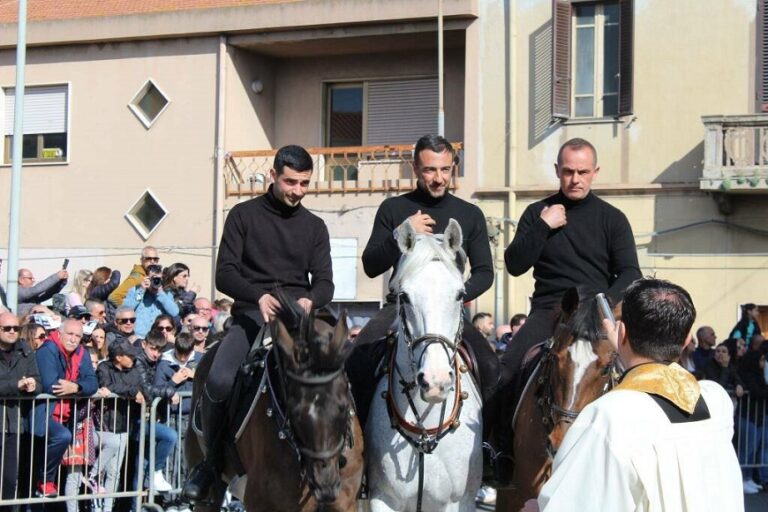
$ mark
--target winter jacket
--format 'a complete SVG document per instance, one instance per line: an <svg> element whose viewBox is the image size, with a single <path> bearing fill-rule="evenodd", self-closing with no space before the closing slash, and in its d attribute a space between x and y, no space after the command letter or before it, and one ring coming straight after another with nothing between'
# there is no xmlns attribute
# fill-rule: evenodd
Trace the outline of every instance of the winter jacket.
<svg viewBox="0 0 768 512"><path fill-rule="evenodd" d="M137 317L134 331L136 335L141 338L145 338L156 318L162 314L167 314L173 317L179 316L179 308L170 293L164 290L157 293L145 289L140 286L136 286L129 290L123 302L123 306L134 308Z"/></svg>
<svg viewBox="0 0 768 512"><path fill-rule="evenodd" d="M747 400L741 402L740 413L742 417L749 417L749 421L753 422L756 426L762 426L765 420L765 417L768 412L767 408L768 402L768 387L763 376L763 371L760 367L761 352L753 350L749 350L743 357L739 369L739 373L746 389L749 393Z"/></svg>
<svg viewBox="0 0 768 512"><path fill-rule="evenodd" d="M196 294L195 292L179 288L168 288L167 290L172 296L179 309L179 313L178 316L182 317L187 314L195 312L194 302L196 298Z"/></svg>
<svg viewBox="0 0 768 512"><path fill-rule="evenodd" d="M135 265L127 278L116 288L109 294L108 299L109 303L116 308L121 306L129 290L134 287L140 284L146 276L146 273L144 269L141 265Z"/></svg>
<svg viewBox="0 0 768 512"><path fill-rule="evenodd" d="M35 304L39 304L51 298L65 287L67 279L59 279L58 273L55 273L31 287L18 287L18 315L22 316L27 314L28 312Z"/></svg>
<svg viewBox="0 0 768 512"><path fill-rule="evenodd" d="M144 351L136 358L134 363L135 371L139 373L140 389L149 407L152 401L157 397L164 398L171 398L176 392L175 385L155 385L158 362L149 360Z"/></svg>
<svg viewBox="0 0 768 512"><path fill-rule="evenodd" d="M133 422L140 418L140 405L135 402L135 397L141 387L141 376L135 366L129 369L123 369L116 367L112 361L107 360L100 363L97 368L98 386L108 388L113 394L121 396L117 399L109 398L104 400L104 406L100 408L101 416L101 428L106 431L118 433L127 432L129 420Z"/></svg>
<svg viewBox="0 0 768 512"><path fill-rule="evenodd" d="M40 392L41 382L35 355L30 346L23 340L18 340L13 346L10 352L11 356L10 362L0 353L0 397L4 399L8 397L31 396ZM3 431L12 434L18 434L24 427L21 416L27 416L31 401L26 401L3 400L0 409L0 415L4 418ZM34 378L36 385L35 391L31 393L23 392L18 389L18 381L24 377Z"/></svg>
<svg viewBox="0 0 768 512"><path fill-rule="evenodd" d="M204 354L194 351L186 362L182 363L176 358L174 349L163 354L158 364L155 379L155 384L159 386L174 386L177 392L193 391L193 379L188 379L177 385L171 380L174 374L182 368L197 368ZM182 414L189 414L191 403L191 398L184 398L182 401ZM171 411L174 412L178 411L178 406L171 406Z"/></svg>
<svg viewBox="0 0 768 512"><path fill-rule="evenodd" d="M82 389L74 396L81 397L90 397L98 390L98 382L94 372L89 352L84 346L80 345L72 354L67 357L63 354L55 340L50 339L45 341L35 354L41 379L41 388L40 392L53 395L53 385L57 384L60 379L65 379L70 361L80 358L78 369L79 375L75 381ZM46 421L53 421L54 413L57 409L57 404L72 407L74 400L52 400L48 402L39 403L35 408L35 435L41 436L45 435L46 427Z"/></svg>
<svg viewBox="0 0 768 512"><path fill-rule="evenodd" d="M110 276L110 280L100 285L97 285L88 290L87 295L87 299L95 299L103 301L107 301L109 296L118 286L121 278L121 274L118 270L114 270Z"/></svg>

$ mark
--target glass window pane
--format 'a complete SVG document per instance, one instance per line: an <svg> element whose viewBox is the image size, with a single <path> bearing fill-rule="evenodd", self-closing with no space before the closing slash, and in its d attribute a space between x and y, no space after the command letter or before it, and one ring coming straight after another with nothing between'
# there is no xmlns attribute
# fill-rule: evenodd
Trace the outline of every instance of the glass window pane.
<svg viewBox="0 0 768 512"><path fill-rule="evenodd" d="M34 159L38 158L38 134L23 134L22 149L22 159Z"/></svg>
<svg viewBox="0 0 768 512"><path fill-rule="evenodd" d="M44 150L54 150L52 149L60 150L61 152L60 158L65 158L67 154L67 133L49 133L43 135L44 145L43 143Z"/></svg>
<svg viewBox="0 0 768 512"><path fill-rule="evenodd" d="M166 105L168 101L159 90L150 82L147 87L146 91L142 97L138 100L137 105L138 107L150 122L154 121L155 119Z"/></svg>
<svg viewBox="0 0 768 512"><path fill-rule="evenodd" d="M363 118L363 87L335 87L330 89L329 147L347 146L362 146Z"/></svg>
<svg viewBox="0 0 768 512"><path fill-rule="evenodd" d="M609 117L618 115L618 94L603 95L603 103L602 108L604 117Z"/></svg>
<svg viewBox="0 0 768 512"><path fill-rule="evenodd" d="M619 24L619 7L618 3L605 3L603 8L604 18L605 16L604 24Z"/></svg>
<svg viewBox="0 0 768 512"><path fill-rule="evenodd" d="M589 25L593 25L595 22L595 13L596 5L582 5L580 6L574 6L574 10L576 19L576 26Z"/></svg>
<svg viewBox="0 0 768 512"><path fill-rule="evenodd" d="M586 97L580 97L575 99L575 117L594 117L594 96L588 96Z"/></svg>
<svg viewBox="0 0 768 512"><path fill-rule="evenodd" d="M604 60L603 91L606 93L614 93L618 92L619 76L619 29L618 25L610 25L605 27L604 36L605 39L603 56Z"/></svg>
<svg viewBox="0 0 768 512"><path fill-rule="evenodd" d="M575 94L590 94L594 92L594 28L590 27L577 29L576 40L575 84Z"/></svg>

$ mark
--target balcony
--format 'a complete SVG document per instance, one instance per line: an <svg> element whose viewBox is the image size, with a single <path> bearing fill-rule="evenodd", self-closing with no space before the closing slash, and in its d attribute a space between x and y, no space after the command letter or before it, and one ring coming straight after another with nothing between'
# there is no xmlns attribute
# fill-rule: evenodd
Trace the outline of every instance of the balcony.
<svg viewBox="0 0 768 512"><path fill-rule="evenodd" d="M409 192L415 187L416 179L413 169L413 145L386 145L382 146L337 147L307 148L313 160L315 169L308 193L324 194ZM267 191L270 182L269 175L276 149L264 150L227 152L225 159L225 176L226 192L228 197L251 197L261 195ZM456 190L459 178L463 173L460 165L451 178L450 188ZM461 143L453 143L462 162L463 147Z"/></svg>
<svg viewBox="0 0 768 512"><path fill-rule="evenodd" d="M768 193L768 115L755 114L753 115L727 116L703 116L702 120L705 128L703 175L700 179L700 189L728 193L755 193L764 194Z"/></svg>

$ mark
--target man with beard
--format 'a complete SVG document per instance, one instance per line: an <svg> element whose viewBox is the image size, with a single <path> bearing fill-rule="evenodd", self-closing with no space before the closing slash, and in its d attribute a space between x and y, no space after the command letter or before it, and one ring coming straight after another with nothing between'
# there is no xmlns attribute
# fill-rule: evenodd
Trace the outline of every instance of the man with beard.
<svg viewBox="0 0 768 512"><path fill-rule="evenodd" d="M465 301L474 300L492 285L494 274L485 217L478 207L453 195L448 190L452 175L458 163L454 147L440 135L424 135L416 144L414 150L414 169L417 179L417 188L407 194L386 199L377 210L371 235L362 256L364 270L371 279L391 270L390 283L396 277L401 254L397 241L397 230L408 221L418 234L442 235L452 217L460 224L463 236L462 247L470 264L470 275L465 284ZM374 377L379 359L383 356L385 346L384 339L396 316L396 297L390 289L383 309L362 330L357 337L356 348L346 364L361 423L365 423L376 385ZM483 401L487 404L491 397L498 378L498 360L489 344L469 322L464 322L463 339L472 346L476 355L481 377ZM492 411L494 407L483 407L484 414ZM486 417L484 423L489 426L492 422Z"/></svg>

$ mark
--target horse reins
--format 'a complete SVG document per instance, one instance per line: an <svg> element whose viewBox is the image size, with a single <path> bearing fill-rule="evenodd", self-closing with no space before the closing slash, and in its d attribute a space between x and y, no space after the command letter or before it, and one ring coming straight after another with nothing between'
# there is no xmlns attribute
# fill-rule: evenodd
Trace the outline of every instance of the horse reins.
<svg viewBox="0 0 768 512"><path fill-rule="evenodd" d="M443 335L428 333L414 339L408 327L404 304L411 304L406 294L401 292L398 296L398 311L400 331L408 348L413 378L407 381L396 362L397 348L397 335L390 337L389 364L385 370L388 374L388 389L384 393L392 428L396 429L405 440L414 447L419 454L417 512L422 510L424 475L424 455L432 453L443 437L460 426L459 418L464 400L468 399L468 393L461 390L461 377L458 370L466 371L459 361L458 347L463 329L463 317L459 315L459 324L453 342ZM421 344L426 345L419 359L423 358L429 345L438 343L444 350L455 376L453 407L447 419L445 419L446 402L442 402L438 427L426 428L422 422L411 393L416 387L417 362L414 357L414 348ZM416 419L416 424L409 422L398 408L393 391L395 384L395 373L396 373L410 409ZM419 436L413 438L412 434Z"/></svg>

